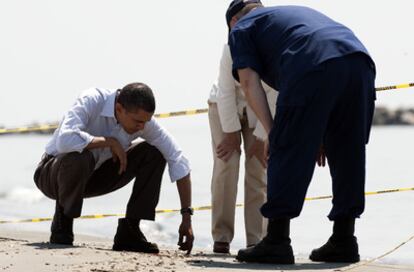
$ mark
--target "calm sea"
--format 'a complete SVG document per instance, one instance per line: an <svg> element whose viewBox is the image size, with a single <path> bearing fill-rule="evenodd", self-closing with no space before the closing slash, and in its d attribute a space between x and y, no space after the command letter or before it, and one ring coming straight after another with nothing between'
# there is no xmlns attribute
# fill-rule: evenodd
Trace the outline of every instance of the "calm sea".
<svg viewBox="0 0 414 272"><path fill-rule="evenodd" d="M44 197L37 189L32 180L32 175L36 165L50 136L22 135L20 136L4 136L0 138L0 150L2 150L0 180L0 220L42 217L53 216L54 202ZM373 258L393 248L414 234L414 191L404 192L367 196L367 206L366 211L357 223L357 233L360 243L362 258ZM374 127L372 133L371 141L368 147L367 180L366 191L376 191L389 189L414 187L414 171L412 167L414 127ZM159 121L174 135L192 163L193 201L194 206L210 205L210 185L212 162L209 128L206 114L192 117L176 117ZM324 242L330 234L331 226L326 217L331 206L330 200L307 201L300 217L292 221L292 239L295 252L298 256L306 257L312 248ZM178 225L181 218L177 213L158 214L155 223L145 222L143 227L149 238L158 241L163 245L172 246L176 245ZM131 184L110 195L89 199L84 203L83 214L124 213L131 189ZM112 217L104 219L75 220L75 233L93 235L110 238L114 235L117 219ZM198 211L193 218L194 229L196 237L195 246L199 248L210 248L212 243L210 232L210 211ZM331 195L331 190L328 169L317 169L308 192L308 196ZM175 184L170 182L168 175L164 175L159 209L179 208L179 200ZM382 260L385 262L400 263L413 263L413 241ZM0 224L0 236L2 229L14 229L49 232L50 222L36 223ZM245 245L242 208L238 208L236 216L236 234L231 247L235 250ZM240 181L238 203L243 203L243 185Z"/></svg>

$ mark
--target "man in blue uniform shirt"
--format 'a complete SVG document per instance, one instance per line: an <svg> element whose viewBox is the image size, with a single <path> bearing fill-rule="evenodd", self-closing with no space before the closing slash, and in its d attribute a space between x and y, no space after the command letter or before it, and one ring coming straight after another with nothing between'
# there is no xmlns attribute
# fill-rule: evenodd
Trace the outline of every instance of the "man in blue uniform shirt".
<svg viewBox="0 0 414 272"><path fill-rule="evenodd" d="M368 142L375 100L375 66L364 46L347 27L310 8L295 6L263 7L259 0L233 0L226 13L227 24L230 30L229 40L233 61L233 76L240 81L248 102L269 134L268 191L267 201L261 208L262 214L269 219L267 236L256 246L239 251L237 259L241 261L289 264L295 263L289 235L290 220L300 214L306 193L314 171L316 160L320 166L325 166L325 153L328 160L333 184L333 206L328 218L334 222L332 235L325 245L312 251L310 258L314 261L337 262L359 262L358 244L354 232L355 219L361 215L364 209L365 162L365 146ZM275 121L271 116L260 80L264 81L273 88L279 91Z"/></svg>

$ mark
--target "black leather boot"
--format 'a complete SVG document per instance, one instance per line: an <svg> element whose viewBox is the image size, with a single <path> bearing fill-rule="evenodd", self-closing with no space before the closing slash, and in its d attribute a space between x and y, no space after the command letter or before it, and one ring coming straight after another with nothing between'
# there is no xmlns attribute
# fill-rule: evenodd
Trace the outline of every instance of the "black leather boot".
<svg viewBox="0 0 414 272"><path fill-rule="evenodd" d="M239 250L238 254L236 258L237 260L245 262L272 263L277 264L294 264L294 257L292 248L290 244L291 241L289 237L290 227L290 219L286 218L281 219L269 219L268 230L267 236L261 241L256 245L245 249Z"/></svg>
<svg viewBox="0 0 414 272"><path fill-rule="evenodd" d="M358 247L357 238L354 236L355 220L354 218L345 218L343 219L335 220L334 223L332 236L329 239L322 247L313 250L309 258L313 261L318 262L335 262L352 263L359 262L360 258L358 251Z"/></svg>
<svg viewBox="0 0 414 272"><path fill-rule="evenodd" d="M50 243L57 244L72 245L74 240L73 227L73 218L66 216L63 212L63 208L59 206L57 202L56 203L55 212L51 226L51 230Z"/></svg>
<svg viewBox="0 0 414 272"><path fill-rule="evenodd" d="M128 219L126 218L121 218L118 222L117 232L114 238L113 250L118 251L128 251L150 253L159 253L159 250L157 244L148 242L146 238L139 228L139 220Z"/></svg>

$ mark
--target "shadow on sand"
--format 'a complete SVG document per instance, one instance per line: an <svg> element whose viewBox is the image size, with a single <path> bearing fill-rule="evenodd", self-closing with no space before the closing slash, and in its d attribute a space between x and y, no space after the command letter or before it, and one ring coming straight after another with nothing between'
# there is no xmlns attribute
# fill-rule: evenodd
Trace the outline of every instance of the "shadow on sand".
<svg viewBox="0 0 414 272"><path fill-rule="evenodd" d="M286 271L292 270L296 271L301 270L331 270L343 268L348 266L351 264L345 263L297 263L293 265L280 265L274 264L252 263L238 262L237 260L233 259L229 261L216 260L212 259L208 260L198 259L188 260L187 263L188 265L197 267L230 269L241 270L254 270L273 271L277 270ZM212 255L213 258L220 257ZM227 257L231 257L229 254Z"/></svg>
<svg viewBox="0 0 414 272"><path fill-rule="evenodd" d="M25 245L33 247L35 249L45 250L50 249L59 249L78 248L82 248L82 246L58 244L54 244L47 242L36 242L32 243L26 243Z"/></svg>
<svg viewBox="0 0 414 272"><path fill-rule="evenodd" d="M90 245L86 243L77 244L73 245L55 244L53 244L49 242L37 242L29 243L29 242L24 244L33 248L39 250L60 249L75 249L88 248L101 251L113 252L113 250L112 249L105 246L99 245L101 244L96 244Z"/></svg>

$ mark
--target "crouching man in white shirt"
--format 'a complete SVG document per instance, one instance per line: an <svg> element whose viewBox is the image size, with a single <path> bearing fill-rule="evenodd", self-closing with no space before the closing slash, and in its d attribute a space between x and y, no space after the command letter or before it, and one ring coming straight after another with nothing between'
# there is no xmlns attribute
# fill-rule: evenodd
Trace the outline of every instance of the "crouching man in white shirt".
<svg viewBox="0 0 414 272"><path fill-rule="evenodd" d="M176 182L181 203L182 222L179 228L179 247L183 250L191 251L194 239L191 222L191 187L189 163L170 134L159 125L153 117L155 109L155 100L151 89L143 83L132 83L119 90L110 90L94 88L85 91L66 114L46 147L46 151L34 174L34 179L37 186L46 196L56 200L56 209L51 228L50 243L72 245L74 239L73 230L73 219L80 216L84 198L103 195L119 189L135 179L133 190L126 209L126 217L119 219L117 231L114 240L113 249L119 251L131 251L151 253L159 253L158 245L147 241L139 226L141 220L155 220L155 207L158 203L163 172L167 162L171 180ZM137 144L131 142L139 138L146 141Z"/></svg>
<svg viewBox="0 0 414 272"><path fill-rule="evenodd" d="M244 208L246 241L247 247L258 243L266 232L267 222L261 214L259 209L266 200L266 169L267 159L264 153L264 142L267 138L266 132L247 103L241 85L232 77L232 61L229 46L225 44L223 50L217 82L213 85L209 99L209 119L212 141L214 164L211 187L212 193L212 234L214 242L213 251L217 253L229 253L231 242L234 236L234 224L240 157L241 153L240 146L242 137L245 156L245 185ZM274 113L275 109L277 92L263 83L267 96L269 106Z"/></svg>

